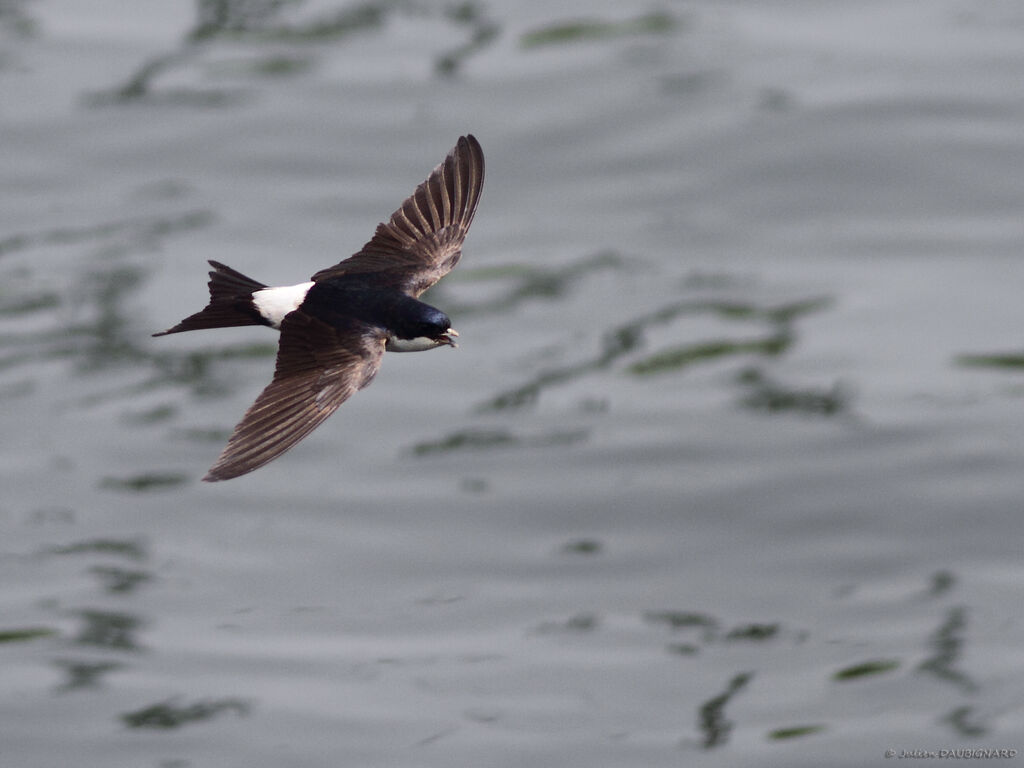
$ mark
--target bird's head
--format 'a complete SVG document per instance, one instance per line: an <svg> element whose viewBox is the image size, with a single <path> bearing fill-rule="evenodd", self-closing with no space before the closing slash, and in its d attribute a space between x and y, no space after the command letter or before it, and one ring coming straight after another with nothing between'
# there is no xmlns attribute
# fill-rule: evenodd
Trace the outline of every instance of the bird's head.
<svg viewBox="0 0 1024 768"><path fill-rule="evenodd" d="M400 328L394 328L385 346L388 351L420 351L444 345L456 347L455 337L459 335L451 326L451 321L445 313L428 305L417 302L416 311L404 317Z"/></svg>

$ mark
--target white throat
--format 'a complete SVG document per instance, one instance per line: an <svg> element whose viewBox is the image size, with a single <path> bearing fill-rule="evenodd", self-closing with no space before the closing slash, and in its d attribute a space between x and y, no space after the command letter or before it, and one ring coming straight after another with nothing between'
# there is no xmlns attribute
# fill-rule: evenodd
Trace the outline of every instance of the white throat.
<svg viewBox="0 0 1024 768"><path fill-rule="evenodd" d="M411 339L402 339L395 337L389 337L386 343L386 350L392 352L408 352L423 351L435 348L446 343L426 337L419 337Z"/></svg>

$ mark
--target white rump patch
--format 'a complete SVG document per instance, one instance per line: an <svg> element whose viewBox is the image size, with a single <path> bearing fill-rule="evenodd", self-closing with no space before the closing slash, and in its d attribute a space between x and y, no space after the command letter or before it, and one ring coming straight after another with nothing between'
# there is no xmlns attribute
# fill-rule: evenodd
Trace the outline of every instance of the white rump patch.
<svg viewBox="0 0 1024 768"><path fill-rule="evenodd" d="M278 331L285 316L299 307L314 284L312 281L296 285L265 288L253 293L252 300L254 305L261 315L265 319Z"/></svg>

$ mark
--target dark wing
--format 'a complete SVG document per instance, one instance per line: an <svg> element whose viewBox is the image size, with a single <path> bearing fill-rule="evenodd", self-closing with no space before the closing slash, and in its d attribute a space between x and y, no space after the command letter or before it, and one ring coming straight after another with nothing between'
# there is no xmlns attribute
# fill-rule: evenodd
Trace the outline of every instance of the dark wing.
<svg viewBox="0 0 1024 768"><path fill-rule="evenodd" d="M461 257L461 247L476 211L484 179L484 160L481 147L472 134L459 138L458 143L445 159L386 222L379 225L372 239L355 255L312 276L312 280L319 281L348 274L373 273L379 285L393 287L417 297L452 269Z"/></svg>
<svg viewBox="0 0 1024 768"><path fill-rule="evenodd" d="M208 481L226 480L252 471L274 459L303 439L326 419L347 399L370 382L378 370L384 349L384 335L377 329L354 322L351 329L342 332L297 310L287 315L282 323L274 380L262 392L237 426L222 454L203 480Z"/></svg>

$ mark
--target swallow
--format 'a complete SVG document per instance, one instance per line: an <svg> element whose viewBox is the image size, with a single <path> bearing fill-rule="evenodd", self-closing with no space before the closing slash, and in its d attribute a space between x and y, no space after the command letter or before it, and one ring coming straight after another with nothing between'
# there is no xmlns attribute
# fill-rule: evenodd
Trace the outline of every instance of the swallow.
<svg viewBox="0 0 1024 768"><path fill-rule="evenodd" d="M228 480L250 472L277 458L307 436L351 396L374 380L385 351L408 352L455 345L456 333L447 314L417 298L450 271L460 260L462 245L476 212L484 179L484 158L480 144L471 134L460 138L448 156L354 255L313 275L309 282L277 287L266 286L216 261L209 261L209 303L205 308L156 336L209 328L261 325L280 331L274 376L237 425L227 444L203 480L210 482Z"/></svg>

